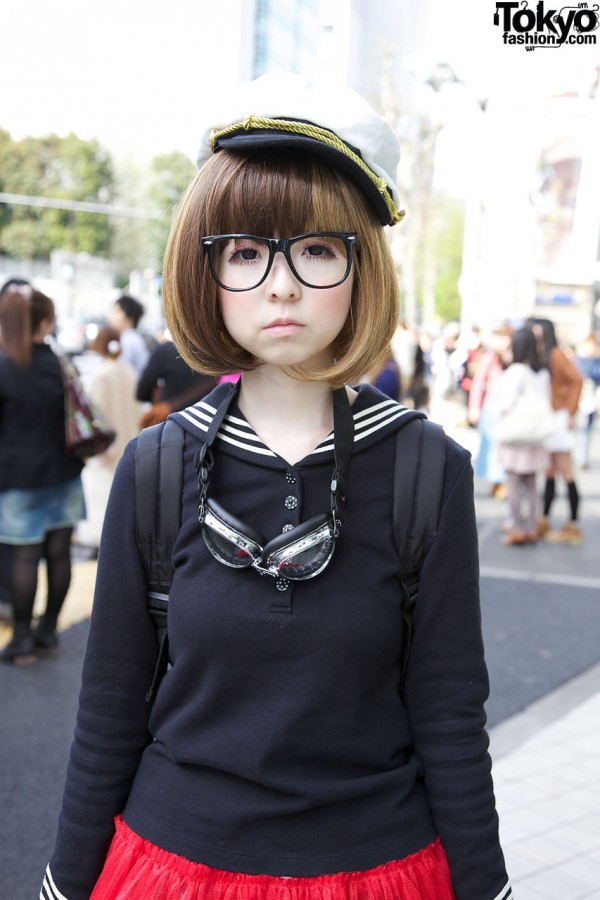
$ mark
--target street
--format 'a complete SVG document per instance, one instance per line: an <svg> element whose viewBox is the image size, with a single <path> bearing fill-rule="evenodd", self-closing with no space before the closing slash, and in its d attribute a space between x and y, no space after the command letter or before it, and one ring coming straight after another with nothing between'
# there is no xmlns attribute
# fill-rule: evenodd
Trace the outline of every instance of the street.
<svg viewBox="0 0 600 900"><path fill-rule="evenodd" d="M491 686L488 713L494 747L494 729L515 717L532 704L556 691L600 661L600 567L597 560L600 543L600 440L597 432L591 469L579 473L583 543L580 547L546 545L502 548L499 529L506 514L506 503L488 497L486 485L476 485L476 502L480 540L482 616ZM78 561L75 553L74 580L63 615L62 655L56 660L43 660L28 670L5 666L0 667L0 719L3 725L0 745L0 900L33 900L37 895L52 846L74 720L93 584L94 563ZM566 517L567 507L562 486L554 508L557 526Z"/></svg>

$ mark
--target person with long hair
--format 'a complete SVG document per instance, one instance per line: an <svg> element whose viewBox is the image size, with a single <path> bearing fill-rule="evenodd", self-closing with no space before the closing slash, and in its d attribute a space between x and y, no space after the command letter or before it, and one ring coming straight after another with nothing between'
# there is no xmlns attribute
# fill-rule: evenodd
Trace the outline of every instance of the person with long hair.
<svg viewBox="0 0 600 900"><path fill-rule="evenodd" d="M498 443L498 460L507 473L507 495L511 518L511 527L501 541L506 546L513 546L536 542L538 537L537 530L538 510L537 475L545 469L549 458L543 440L519 443ZM543 402L548 402L550 393L549 374L541 364L533 331L527 327L516 331L511 338L511 363L503 372L499 380L495 394L493 412L498 421L513 409L520 395L529 390Z"/></svg>
<svg viewBox="0 0 600 900"><path fill-rule="evenodd" d="M397 431L421 413L406 409L368 384L351 387L385 361L398 319L398 279L384 229L402 220L395 177L400 145L392 126L355 93L278 72L219 96L221 112L203 139L200 168L176 212L164 263L163 300L172 339L189 365L216 378L241 371L240 381L220 385L195 405L171 415L169 423L184 432L181 527L174 545L168 620L169 664L150 707L145 698L156 665L157 639L147 608L147 583L135 533L135 455L139 438L128 447L117 470L105 521L78 717L56 842L42 890L43 900L176 900L314 900L359 897L371 900L508 900L512 895L498 838L484 711L488 682L482 646L472 470L468 453L447 437L439 529L421 572L408 661L403 675L406 636L392 506Z"/></svg>
<svg viewBox="0 0 600 900"><path fill-rule="evenodd" d="M550 455L544 486L542 516L538 524L539 536L550 542L576 545L582 542L581 526L578 519L580 496L575 477L573 455L577 442L576 419L583 383L582 375L558 343L554 323L546 318L531 318L528 322L537 338L539 352L544 365L550 373L551 399L555 415L555 434L545 443ZM551 511L555 500L557 475L563 480L566 486L569 512L569 517L559 529L553 530L551 526Z"/></svg>
<svg viewBox="0 0 600 900"><path fill-rule="evenodd" d="M13 637L0 653L0 661L23 665L34 664L40 654L55 655L58 651L57 623L71 580L70 544L73 529L84 513L81 473L82 463L68 455L65 448L64 392L60 362L46 341L56 325L53 300L26 284L10 281L0 299L0 542L9 548L9 595L13 611ZM32 617L38 581L38 567L42 559L46 561L47 595L45 611L32 631Z"/></svg>

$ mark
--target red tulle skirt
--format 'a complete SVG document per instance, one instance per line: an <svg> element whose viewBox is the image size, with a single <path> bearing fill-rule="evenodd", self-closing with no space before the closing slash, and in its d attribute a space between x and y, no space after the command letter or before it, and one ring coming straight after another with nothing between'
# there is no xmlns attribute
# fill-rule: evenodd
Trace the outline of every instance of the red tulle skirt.
<svg viewBox="0 0 600 900"><path fill-rule="evenodd" d="M116 830L103 871L89 900L454 900L447 860L439 839L412 856L364 871L307 877L283 877L232 873L195 863L161 849L139 837L119 817L116 821Z"/></svg>

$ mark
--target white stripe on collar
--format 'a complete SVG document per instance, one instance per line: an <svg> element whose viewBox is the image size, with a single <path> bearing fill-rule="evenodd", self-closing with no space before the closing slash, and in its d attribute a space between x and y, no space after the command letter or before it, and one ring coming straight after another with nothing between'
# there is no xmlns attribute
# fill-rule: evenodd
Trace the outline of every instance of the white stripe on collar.
<svg viewBox="0 0 600 900"><path fill-rule="evenodd" d="M48 864L46 871L41 892L40 893L40 900L69 900L57 888L52 877L50 867Z"/></svg>
<svg viewBox="0 0 600 900"><path fill-rule="evenodd" d="M230 417L226 416L216 436L219 439L243 449L249 450L260 455L273 457L277 455L267 447L250 427L247 423L232 416L238 422L244 425L248 429L243 432L225 423ZM178 413L182 416L200 431L206 433L209 428L212 419L196 408L192 407ZM240 440L236 439L233 435L238 436Z"/></svg>
<svg viewBox="0 0 600 900"><path fill-rule="evenodd" d="M390 398L361 411L353 414L355 428L354 444L389 425L394 421L413 411L404 407ZM227 414L217 434L217 438L225 442L261 456L276 457L275 453L267 447L245 419ZM207 432L216 412L215 408L201 399L197 404L177 413L202 433ZM333 431L307 456L318 455L333 450Z"/></svg>
<svg viewBox="0 0 600 900"><path fill-rule="evenodd" d="M377 431L386 427L397 419L413 411L403 407L392 401L394 408L390 409L386 403L387 409L373 416L361 423L356 423L358 418L372 412L376 407L364 411L355 415L355 424L354 443L357 443ZM315 454L327 451L333 449L333 433L311 453Z"/></svg>
<svg viewBox="0 0 600 900"><path fill-rule="evenodd" d="M496 896L493 900L512 900L513 896L511 885L510 881L508 881L501 891Z"/></svg>

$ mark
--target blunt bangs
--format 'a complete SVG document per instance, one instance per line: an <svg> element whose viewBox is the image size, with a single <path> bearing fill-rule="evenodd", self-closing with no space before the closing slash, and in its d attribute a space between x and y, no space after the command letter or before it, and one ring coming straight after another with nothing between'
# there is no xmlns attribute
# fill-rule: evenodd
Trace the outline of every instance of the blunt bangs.
<svg viewBox="0 0 600 900"><path fill-rule="evenodd" d="M337 172L308 153L300 155L275 153L242 156L221 152L215 156L215 169L219 168L218 163L223 162L231 173L231 177L219 203L207 210L207 233L248 233L264 237L289 237L312 231L356 231L352 205L346 208L343 202L341 184L345 181Z"/></svg>

